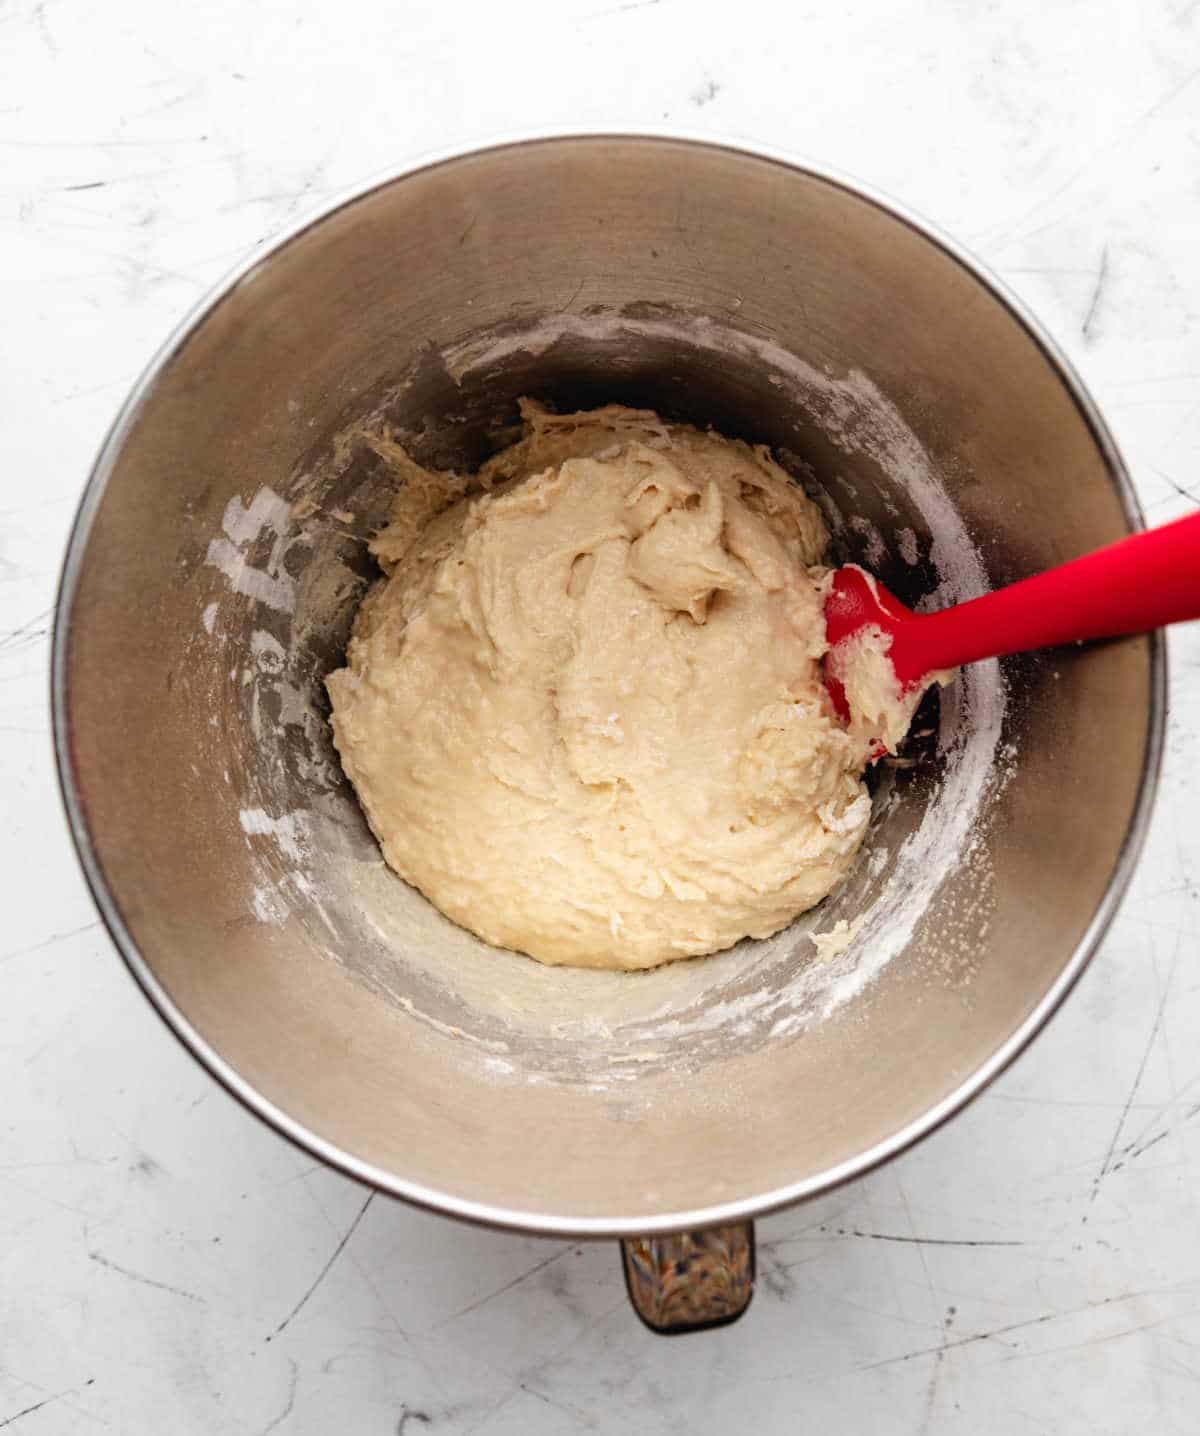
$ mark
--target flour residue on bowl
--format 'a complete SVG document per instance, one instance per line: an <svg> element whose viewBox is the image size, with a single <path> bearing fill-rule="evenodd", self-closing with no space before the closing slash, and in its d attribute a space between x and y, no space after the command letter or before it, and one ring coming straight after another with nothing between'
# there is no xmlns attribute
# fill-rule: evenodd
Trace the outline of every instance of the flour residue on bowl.
<svg viewBox="0 0 1200 1436"><path fill-rule="evenodd" d="M446 920L384 867L341 775L329 739L320 680L341 659L338 650L371 571L363 559L365 539L383 523L404 472L393 451L414 437L391 419L407 382L402 378L374 409L344 429L316 460L297 469L284 495L264 486L229 505L206 558L224 590L197 610L197 643L218 644L238 676L218 697L225 725L243 723L251 739L231 773L231 815L255 853L255 880L245 899L254 921L303 926L314 952L347 967L410 1018L470 1051L490 1053L489 1080L635 1083L643 1076L789 1038L857 999L910 943L946 880L966 863L985 864L980 824L1001 775L996 760L1005 708L1004 685L996 662L973 664L942 697L928 761L918 765L924 809L912 825L914 775L900 768L884 772L875 795L872 830L856 870L834 897L775 937L637 976L543 968L529 960L488 948ZM559 315L520 331L478 335L444 350L440 360L459 385L502 372L506 361L549 353L564 339L621 348L651 337L752 362L784 410L818 426L851 466L863 457L884 473L920 521L936 585L923 601L928 608L963 601L988 589L982 562L950 498L903 416L862 373L825 374L773 344L702 317L635 319L619 314ZM857 536L878 563L892 554L911 568L920 560L917 533L841 513L829 487L810 487L835 531ZM442 495L412 494L425 516L462 495L450 484ZM979 913L957 914L965 932L984 920ZM807 480L802 458L776 449ZM981 906L988 902L987 874L975 884Z"/></svg>

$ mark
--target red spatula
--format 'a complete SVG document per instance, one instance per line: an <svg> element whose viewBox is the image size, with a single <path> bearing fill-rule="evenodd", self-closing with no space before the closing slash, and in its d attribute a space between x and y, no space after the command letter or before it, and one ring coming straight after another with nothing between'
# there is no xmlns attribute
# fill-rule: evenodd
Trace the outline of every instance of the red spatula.
<svg viewBox="0 0 1200 1436"><path fill-rule="evenodd" d="M903 693L925 685L935 671L1029 649L1138 632L1200 617L1200 516L1200 512L1156 529L1134 534L1109 546L976 599L930 614L916 615L855 564L838 568L826 599L825 616L830 653L826 655L826 685L840 717L849 718L843 686L833 674L830 659L837 647L865 629L877 628L890 637L889 657Z"/></svg>

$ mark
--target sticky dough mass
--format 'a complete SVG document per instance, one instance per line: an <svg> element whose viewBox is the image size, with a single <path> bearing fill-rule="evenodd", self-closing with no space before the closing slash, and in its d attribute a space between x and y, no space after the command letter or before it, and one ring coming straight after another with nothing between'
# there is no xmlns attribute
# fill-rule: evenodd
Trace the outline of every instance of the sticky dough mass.
<svg viewBox="0 0 1200 1436"><path fill-rule="evenodd" d="M872 741L864 731L838 723L822 685L824 558L829 538L819 512L763 448L660 420L654 413L617 407L559 417L525 400L523 438L490 460L474 481L419 469L396 444L376 443L403 481L393 521L371 545L386 574L359 608L346 666L327 679L336 745L389 865L450 917L489 942L555 964L634 969L723 949L745 936L766 937L824 898L845 874L866 831L871 803L861 779Z"/></svg>

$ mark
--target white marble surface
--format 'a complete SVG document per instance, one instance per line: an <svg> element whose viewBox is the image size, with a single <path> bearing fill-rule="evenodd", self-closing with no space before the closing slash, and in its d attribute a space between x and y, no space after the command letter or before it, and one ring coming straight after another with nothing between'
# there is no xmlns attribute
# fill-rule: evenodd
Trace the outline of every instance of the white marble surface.
<svg viewBox="0 0 1200 1436"><path fill-rule="evenodd" d="M900 1161L848 1189L760 1224L761 1289L739 1327L672 1343L653 1340L627 1310L614 1247L539 1242L464 1228L376 1196L306 1159L237 1107L170 1038L131 983L98 923L69 849L55 787L46 706L48 628L59 555L93 452L124 391L171 324L242 253L339 188L424 151L525 126L663 123L760 140L843 167L905 199L976 248L1033 306L1073 355L1117 430L1152 520L1178 515L1200 499L1200 11L1196 0L912 0L854 5L575 0L474 8L458 0L376 3L0 0L0 415L0 1430L35 1436L83 1433L324 1433L793 1432L1195 1432L1200 1372L1200 980L1196 969L1200 631L1174 634L1170 742L1157 816L1133 891L1086 979L1032 1051L968 1112Z"/></svg>

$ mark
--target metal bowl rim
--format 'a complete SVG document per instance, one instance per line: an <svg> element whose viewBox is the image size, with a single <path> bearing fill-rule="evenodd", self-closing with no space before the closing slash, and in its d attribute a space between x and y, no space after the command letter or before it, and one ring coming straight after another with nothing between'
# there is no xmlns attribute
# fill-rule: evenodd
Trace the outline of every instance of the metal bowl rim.
<svg viewBox="0 0 1200 1436"><path fill-rule="evenodd" d="M1144 528L1144 517L1121 453L1086 385L1056 342L1010 288L958 242L893 197L838 170L760 144L679 129L650 127L631 130L554 129L523 131L481 143L452 146L380 173L325 202L245 258L192 307L147 364L113 421L94 462L72 526L58 586L51 658L51 711L59 785L77 855L104 924L134 978L174 1034L235 1098L292 1142L351 1177L421 1207L492 1227L566 1238L656 1235L751 1219L817 1195L860 1176L920 1141L976 1097L1012 1062L1055 1013L1100 944L1132 877L1149 825L1164 748L1167 681L1166 646L1162 632L1151 633L1149 728L1135 806L1106 891L1081 939L1050 988L1009 1037L946 1097L889 1137L849 1159L812 1176L737 1201L650 1216L636 1213L599 1217L574 1217L470 1200L404 1178L357 1157L314 1132L257 1091L202 1037L158 981L129 931L102 869L79 797L69 740L68 650L71 613L90 530L123 444L160 376L212 312L239 284L314 226L378 190L422 172L493 151L601 140L658 144L677 143L765 161L829 184L873 205L935 245L994 296L1011 313L1048 360L1076 404L1104 458L1131 530Z"/></svg>

